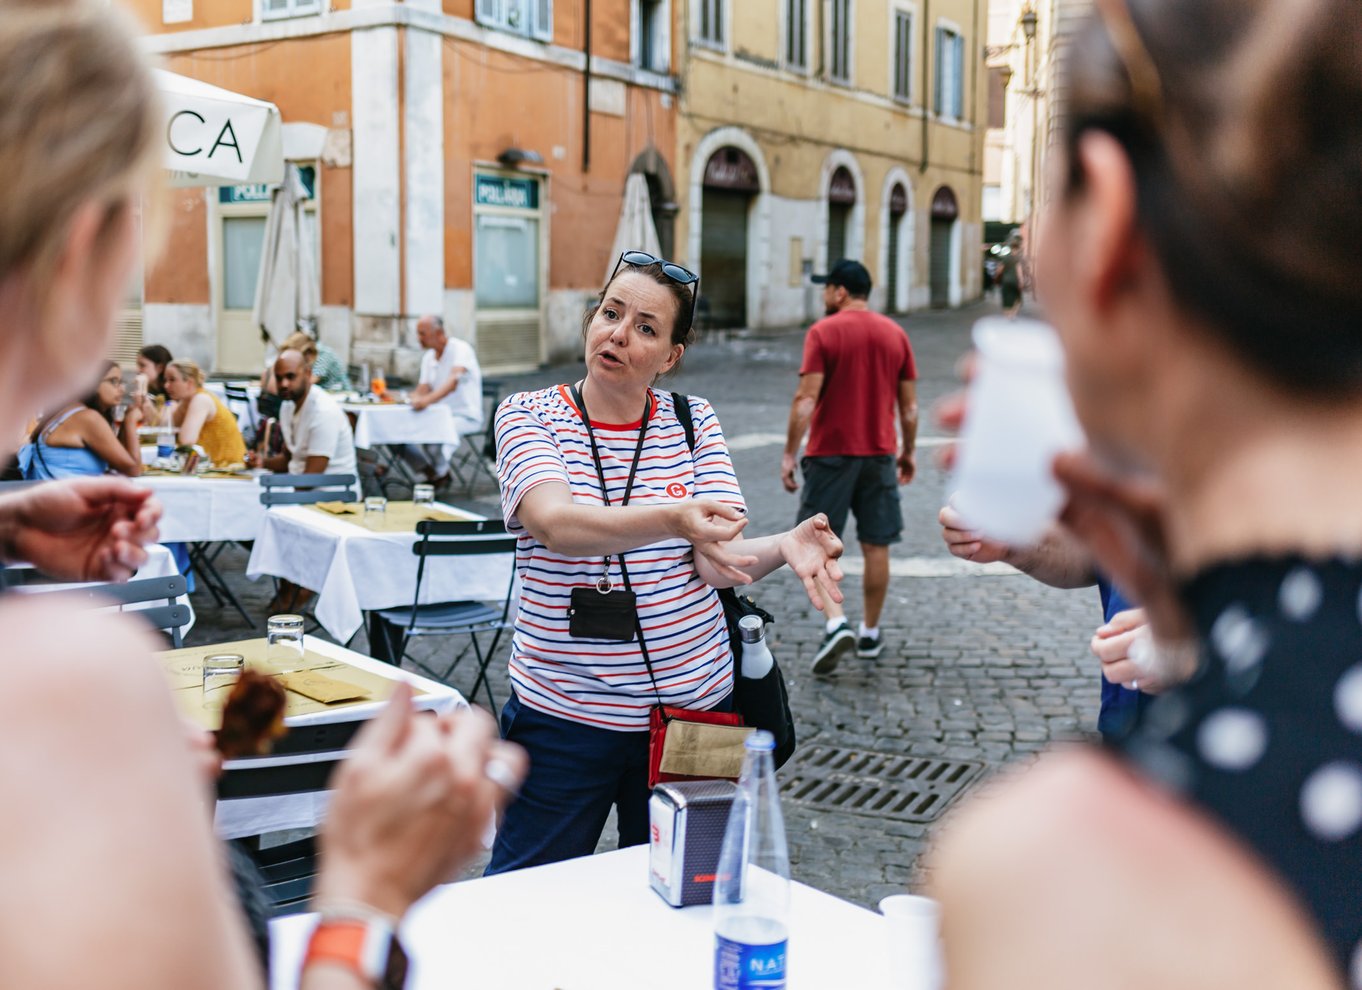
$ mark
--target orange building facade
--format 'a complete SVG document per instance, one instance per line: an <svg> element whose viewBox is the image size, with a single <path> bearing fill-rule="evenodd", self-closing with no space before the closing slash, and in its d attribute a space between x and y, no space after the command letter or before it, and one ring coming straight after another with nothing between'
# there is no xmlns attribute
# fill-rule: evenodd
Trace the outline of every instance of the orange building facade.
<svg viewBox="0 0 1362 990"><path fill-rule="evenodd" d="M126 0L148 29L147 45L169 70L278 105L283 120L285 157L300 168L310 193L306 225L315 239L320 279L319 336L345 358L413 377L419 356L413 325L422 314L441 313L451 334L472 342L487 369L525 368L578 354L582 308L606 276L628 174L646 174L664 251L676 210L672 163L677 142L670 0L276 0ZM221 372L258 373L265 347L250 317L270 192L268 188L175 189L169 243L143 279L142 337Z"/></svg>

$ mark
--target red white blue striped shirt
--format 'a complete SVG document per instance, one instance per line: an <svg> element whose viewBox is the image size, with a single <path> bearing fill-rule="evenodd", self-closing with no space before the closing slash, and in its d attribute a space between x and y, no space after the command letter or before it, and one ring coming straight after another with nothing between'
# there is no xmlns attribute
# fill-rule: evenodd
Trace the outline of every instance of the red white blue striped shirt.
<svg viewBox="0 0 1362 990"><path fill-rule="evenodd" d="M495 425L502 502L507 528L518 535L517 564L521 587L510 665L511 681L521 702L548 714L611 730L645 731L650 708L658 702L693 709L709 709L732 691L732 660L722 607L716 593L696 573L692 547L683 540L670 539L628 552L625 557L657 686L656 694L637 641L624 643L572 638L568 632L568 604L573 587L594 587L606 568L602 556L579 558L553 553L526 531L515 514L527 491L548 481L565 483L577 504L603 504L588 435L566 385L511 396L497 409ZM655 505L702 497L746 509L717 416L705 399L691 399L696 442L693 459L669 392L651 390L653 409L629 505ZM610 424L592 421L611 504L621 504L636 447L640 423ZM609 575L616 588L623 587L617 559L612 556Z"/></svg>

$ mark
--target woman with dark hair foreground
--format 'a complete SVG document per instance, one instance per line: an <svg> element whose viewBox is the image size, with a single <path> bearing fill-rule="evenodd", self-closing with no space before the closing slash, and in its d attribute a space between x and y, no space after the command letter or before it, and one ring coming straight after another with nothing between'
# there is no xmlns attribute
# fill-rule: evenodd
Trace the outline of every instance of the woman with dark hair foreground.
<svg viewBox="0 0 1362 990"><path fill-rule="evenodd" d="M1109 574L1144 603L1156 636L1171 640L1192 631L1202 644L1199 666L1144 712L1120 752L1057 755L963 811L944 831L935 863L952 987L1065 988L1362 988L1362 665L1362 283L1352 245L1362 224L1362 5L1353 0L1102 0L1070 49L1063 142L1037 261L1038 285L1066 349L1070 388L1092 452L1056 466L1073 497L1065 519Z"/></svg>

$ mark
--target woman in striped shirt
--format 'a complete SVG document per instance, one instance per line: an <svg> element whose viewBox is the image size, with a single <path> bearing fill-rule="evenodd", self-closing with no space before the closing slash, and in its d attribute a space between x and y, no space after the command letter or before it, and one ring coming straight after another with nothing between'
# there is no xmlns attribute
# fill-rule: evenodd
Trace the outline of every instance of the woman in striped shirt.
<svg viewBox="0 0 1362 990"><path fill-rule="evenodd" d="M799 574L816 608L827 598L840 603L840 543L821 515L786 533L745 540L746 508L717 417L704 399L690 399L695 443L692 451L670 393L652 385L678 364L691 337L698 278L683 268L638 252L626 252L584 322L586 377L581 383L514 395L498 408L495 425L504 514L509 529L519 535L518 570L522 585L509 670L514 691L501 716L503 736L527 748L531 772L498 832L489 874L593 853L612 805L617 808L620 846L646 842L649 709L659 703L688 709L732 710L733 666L724 614L715 589L751 583L787 563ZM571 635L569 607L574 588L625 589L635 592L646 657L636 636L627 641Z"/></svg>

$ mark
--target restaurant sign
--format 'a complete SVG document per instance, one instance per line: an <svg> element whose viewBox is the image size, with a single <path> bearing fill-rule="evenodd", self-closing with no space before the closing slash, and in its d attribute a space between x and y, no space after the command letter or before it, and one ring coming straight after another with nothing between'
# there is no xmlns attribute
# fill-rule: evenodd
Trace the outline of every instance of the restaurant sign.
<svg viewBox="0 0 1362 990"><path fill-rule="evenodd" d="M539 208L539 183L533 179L504 177L480 174L475 176L475 204L481 206L511 208L534 210Z"/></svg>

